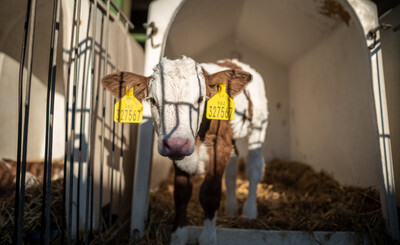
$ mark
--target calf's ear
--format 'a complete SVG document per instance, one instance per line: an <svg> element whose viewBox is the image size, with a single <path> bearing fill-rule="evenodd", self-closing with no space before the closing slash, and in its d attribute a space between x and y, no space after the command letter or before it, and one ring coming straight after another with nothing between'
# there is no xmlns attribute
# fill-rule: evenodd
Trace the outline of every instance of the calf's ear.
<svg viewBox="0 0 400 245"><path fill-rule="evenodd" d="M102 85L108 90L116 97L119 98L123 97L126 93L126 87L133 88L134 95L140 102L147 96L148 92L148 88L150 77L147 77L140 75L128 72L116 72L103 77L101 80Z"/></svg>
<svg viewBox="0 0 400 245"><path fill-rule="evenodd" d="M229 96L233 98L235 96L245 89L245 86L253 79L251 74L240 69L231 69L229 70L225 70L217 73L209 74L203 70L204 75L206 80L207 90L207 97L211 97L218 92L218 85L222 84L226 84L227 92Z"/></svg>

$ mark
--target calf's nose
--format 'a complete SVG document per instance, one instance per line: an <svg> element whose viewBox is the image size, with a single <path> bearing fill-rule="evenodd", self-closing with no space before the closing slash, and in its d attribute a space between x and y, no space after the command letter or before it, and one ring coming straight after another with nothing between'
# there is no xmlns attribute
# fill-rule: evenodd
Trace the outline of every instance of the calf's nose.
<svg viewBox="0 0 400 245"><path fill-rule="evenodd" d="M188 138L174 137L173 138L163 139L162 141L162 145L160 153L161 155L171 157L181 157L190 155L192 152L190 142Z"/></svg>

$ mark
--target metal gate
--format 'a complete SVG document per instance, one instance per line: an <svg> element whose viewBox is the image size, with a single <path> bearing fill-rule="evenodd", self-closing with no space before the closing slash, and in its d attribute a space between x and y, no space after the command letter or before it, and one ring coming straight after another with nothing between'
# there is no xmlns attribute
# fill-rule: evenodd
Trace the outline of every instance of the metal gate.
<svg viewBox="0 0 400 245"><path fill-rule="evenodd" d="M110 241L129 224L129 219L123 219L123 185L127 185L125 180L134 174L124 170L125 153L130 142L135 142L135 126L117 125L113 122L113 105L116 101L99 83L102 76L118 70L129 63L122 52L132 40L129 34L133 29L133 25L112 0L105 1L89 0L91 1L74 0L72 16L66 16L67 10L63 11L63 21L71 20L71 32L65 27L63 35L70 37L69 48L63 50L63 58L68 57L61 65L57 60L57 52L60 48L61 14L61 5L67 9L73 3L68 1L63 3L59 0L54 0L52 4L51 32L50 51L48 66L47 95L45 132L45 148L43 164L43 179L42 183L40 230L39 239L41 244L58 243L88 243L96 239L100 243ZM27 2L20 60L18 94L18 141L16 161L16 173L13 239L13 244L27 243L31 236L24 231L26 198L27 166L28 132L35 129L29 122L30 115L33 57L40 54L34 53L34 49L37 0L28 0ZM63 135L65 140L62 187L62 221L55 221L56 217L53 213L52 169L53 165L53 139ZM55 108L55 91L57 66L64 66L64 98L65 132L54 132Z"/></svg>

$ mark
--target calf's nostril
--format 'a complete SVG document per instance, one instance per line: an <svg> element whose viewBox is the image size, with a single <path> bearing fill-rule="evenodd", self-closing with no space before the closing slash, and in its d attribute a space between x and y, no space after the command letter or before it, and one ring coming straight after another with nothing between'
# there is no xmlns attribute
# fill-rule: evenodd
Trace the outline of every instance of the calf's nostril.
<svg viewBox="0 0 400 245"><path fill-rule="evenodd" d="M163 142L163 148L168 149L166 150L170 150L170 147L168 143L168 139L165 139L161 142Z"/></svg>

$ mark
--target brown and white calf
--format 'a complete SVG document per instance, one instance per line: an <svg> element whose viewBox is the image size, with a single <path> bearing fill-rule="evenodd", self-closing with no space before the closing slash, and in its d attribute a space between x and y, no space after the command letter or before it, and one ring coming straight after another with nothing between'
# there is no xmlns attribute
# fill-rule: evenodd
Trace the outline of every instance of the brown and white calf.
<svg viewBox="0 0 400 245"><path fill-rule="evenodd" d="M234 155L235 140L241 138L247 138L248 147L247 164L247 174L250 182L248 198L243 209L243 216L250 218L257 218L256 189L258 182L262 179L264 164L262 149L267 126L268 112L263 79L258 73L247 65L235 60L227 60L214 64L198 64L192 58L184 57L177 60L171 60L164 58L154 69L152 76L147 77L127 72L119 72L108 75L102 79L103 86L112 92L116 97L124 96L126 87L133 87L134 95L138 100L150 102L154 127L158 135L158 150L161 155L168 157L173 161L175 170L174 196L176 213L174 225L174 231L171 237L171 244L185 244L187 240L186 217L186 209L192 193L191 175L205 171L205 178L200 191L200 201L204 211L205 218L203 231L199 238L199 244L216 244L216 232L215 228L216 214L220 204L221 194L221 182L225 167L229 165L226 172L227 197L226 210L228 214L233 215L237 212L236 187L236 167L238 157ZM235 101L235 118L231 121L209 120L205 114L206 101L218 92L219 84L226 84L227 92Z"/></svg>
<svg viewBox="0 0 400 245"><path fill-rule="evenodd" d="M14 191L16 183L16 176L17 162L13 160L3 158L0 162L0 197L5 196L10 194ZM43 160L38 160L34 161L26 161L25 186L26 189L39 185L43 180L44 168L44 164ZM53 160L52 165L52 170L51 179L55 180L59 179L63 177L63 167L64 165L62 161Z"/></svg>

